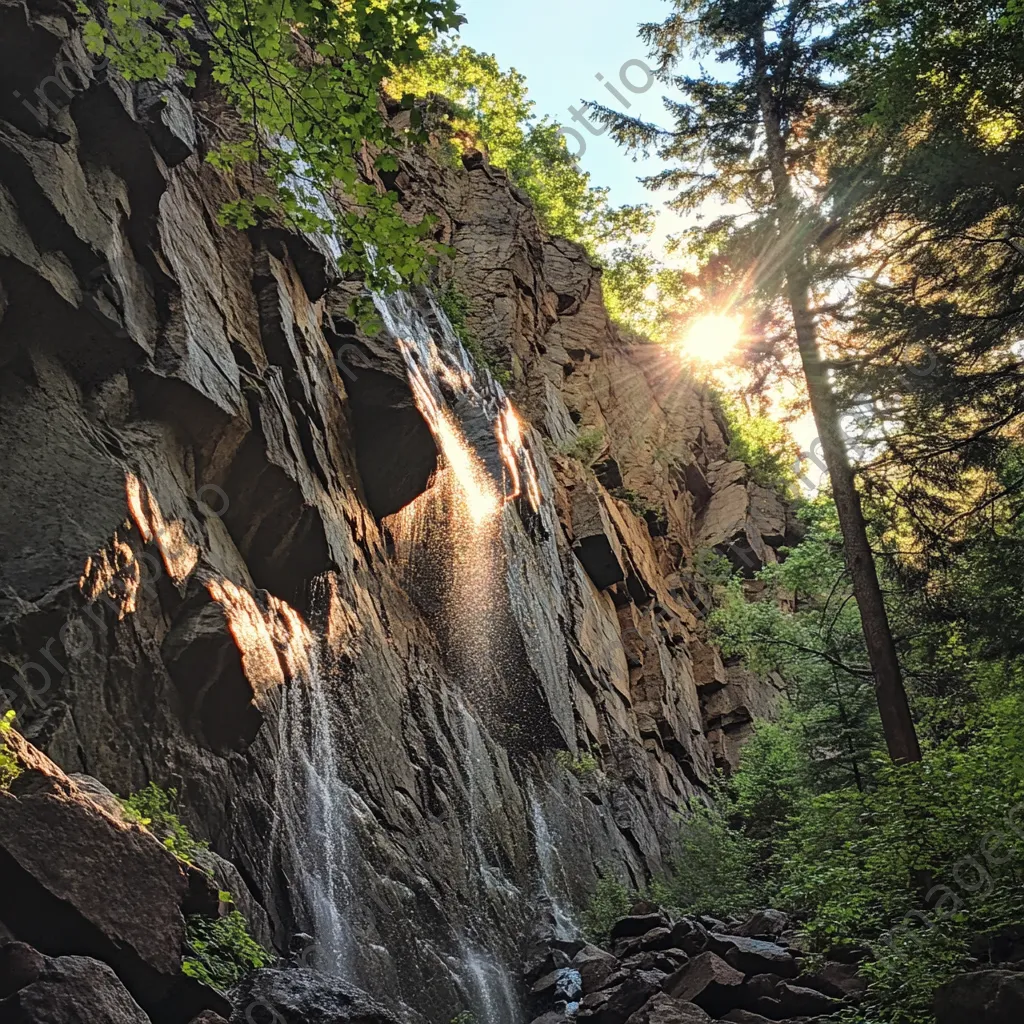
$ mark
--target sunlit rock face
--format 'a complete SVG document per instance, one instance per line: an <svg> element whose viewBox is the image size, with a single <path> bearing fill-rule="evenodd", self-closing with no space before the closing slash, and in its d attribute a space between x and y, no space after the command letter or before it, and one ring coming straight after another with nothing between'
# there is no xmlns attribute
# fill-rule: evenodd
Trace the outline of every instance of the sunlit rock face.
<svg viewBox="0 0 1024 1024"><path fill-rule="evenodd" d="M432 212L455 257L446 271L469 300L468 330L512 380L507 389L473 364L428 293L380 299L384 331L367 338L345 317L352 285L338 282L322 244L271 226L241 233L217 225L216 208L238 192L204 160L207 129L183 92L159 106L93 67L76 33L74 6L55 0L43 15L0 0L0 64L25 96L63 60L79 68L72 102L40 106L40 119L0 96L0 480L0 680L28 737L68 773L83 772L122 795L153 782L180 790L183 818L235 867L283 953L296 932L314 936L307 963L395 1008L444 1022L467 1010L514 1020L515 969L538 922L562 926L584 905L600 868L638 886L663 868L673 815L703 795L716 767L731 764L754 715L770 713L775 686L737 675L701 637L706 594L691 565L700 545L726 551L741 533L758 558L771 560L786 518L726 462L726 439L709 398L658 348L626 345L605 316L598 273L574 244L544 236L523 196L481 160L460 171L408 154L394 182L411 212ZM601 432L593 469L570 453L582 429Z"/></svg>

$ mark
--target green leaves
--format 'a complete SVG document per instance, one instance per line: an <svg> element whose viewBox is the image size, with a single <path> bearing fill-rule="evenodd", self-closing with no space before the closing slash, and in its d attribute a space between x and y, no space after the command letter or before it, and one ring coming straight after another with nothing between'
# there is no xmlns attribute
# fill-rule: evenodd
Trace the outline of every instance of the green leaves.
<svg viewBox="0 0 1024 1024"><path fill-rule="evenodd" d="M21 768L7 745L6 738L11 731L15 720L15 714L14 710L8 710L0 719L0 792L8 789L21 773Z"/></svg>
<svg viewBox="0 0 1024 1024"><path fill-rule="evenodd" d="M163 790L153 782L121 802L126 817L154 834L172 854L187 863L193 864L197 854L209 847L207 842L195 839L177 815L177 789Z"/></svg>
<svg viewBox="0 0 1024 1024"><path fill-rule="evenodd" d="M271 965L275 958L250 936L245 918L236 910L232 910L228 915L213 920L195 914L186 919L186 941L192 955L183 960L181 972L221 992L225 992L244 978L248 973ZM231 903L231 893L221 892L222 902Z"/></svg>
<svg viewBox="0 0 1024 1024"><path fill-rule="evenodd" d="M84 28L86 43L92 53L106 57L128 80L151 79L168 82L173 68L183 70L186 83L193 86L200 57L190 40L201 28L211 77L235 109L243 137L225 141L206 158L220 170L231 173L247 163L258 164L275 187L267 195L244 193L221 208L219 222L243 231L271 216L299 230L335 232L345 244L342 271L361 274L370 288L387 291L426 280L439 255L429 236L433 222L405 223L393 193L383 194L362 180L360 163L365 147L377 152L377 169L387 172L398 169L396 152L416 134L397 135L379 109L381 83L394 68L421 60L430 39L461 24L454 0L356 0L340 5L314 0L213 0L209 3L187 0L192 13L171 15L162 0L107 0L104 19L91 17Z"/></svg>

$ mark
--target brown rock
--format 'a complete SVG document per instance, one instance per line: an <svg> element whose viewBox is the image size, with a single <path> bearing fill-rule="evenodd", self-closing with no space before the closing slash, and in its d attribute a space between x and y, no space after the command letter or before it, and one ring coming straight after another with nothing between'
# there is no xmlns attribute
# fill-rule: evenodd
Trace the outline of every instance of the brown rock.
<svg viewBox="0 0 1024 1024"><path fill-rule="evenodd" d="M742 997L743 974L733 968L713 952L708 951L699 955L667 978L663 984L663 992L683 1002L693 1002L716 1018L737 1007Z"/></svg>
<svg viewBox="0 0 1024 1024"><path fill-rule="evenodd" d="M625 580L625 560L618 537L597 491L589 485L576 487L572 495L572 530L574 541L573 550L597 588L603 590Z"/></svg>
<svg viewBox="0 0 1024 1024"><path fill-rule="evenodd" d="M707 1013L698 1006L692 1003L682 1002L662 992L655 995L628 1019L628 1024L705 1024L711 1020Z"/></svg>
<svg viewBox="0 0 1024 1024"><path fill-rule="evenodd" d="M133 997L151 1013L191 1013L225 1005L221 998L179 972L185 929L181 906L188 885L178 861L148 831L110 816L93 798L82 791L51 761L14 732L7 739L23 770L8 792L0 792L0 863L4 865L5 896L0 911L7 927L16 937L53 956L72 951L98 959L111 966ZM74 964L75 978L86 968Z"/></svg>

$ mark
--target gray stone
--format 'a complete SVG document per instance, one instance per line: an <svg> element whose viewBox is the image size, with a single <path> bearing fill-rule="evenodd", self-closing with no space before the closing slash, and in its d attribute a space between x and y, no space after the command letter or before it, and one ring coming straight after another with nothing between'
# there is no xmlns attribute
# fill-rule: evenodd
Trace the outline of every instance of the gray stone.
<svg viewBox="0 0 1024 1024"><path fill-rule="evenodd" d="M659 993L655 995L628 1019L628 1024L706 1024L712 1020L705 1011L693 1003L682 1002L664 993Z"/></svg>
<svg viewBox="0 0 1024 1024"><path fill-rule="evenodd" d="M979 971L958 976L938 989L933 1003L937 1024L964 1024L975 1021L987 1024L1018 1024L1024 1017L1024 974L1006 971Z"/></svg>
<svg viewBox="0 0 1024 1024"><path fill-rule="evenodd" d="M0 1018L6 1024L150 1024L150 1020L107 965L86 957L68 956L52 959L44 957L16 942L0 948Z"/></svg>
<svg viewBox="0 0 1024 1024"><path fill-rule="evenodd" d="M782 977L795 977L798 966L790 951L773 943L741 936L712 933L710 937L710 947L723 956L731 965L747 974L773 973Z"/></svg>
<svg viewBox="0 0 1024 1024"><path fill-rule="evenodd" d="M259 1018L257 1008L262 1007L271 1011L280 1024L400 1024L400 1018L350 985L309 969L301 968L286 970L259 970L246 977L233 991L234 1010L230 1018L231 1024L245 1024Z"/></svg>

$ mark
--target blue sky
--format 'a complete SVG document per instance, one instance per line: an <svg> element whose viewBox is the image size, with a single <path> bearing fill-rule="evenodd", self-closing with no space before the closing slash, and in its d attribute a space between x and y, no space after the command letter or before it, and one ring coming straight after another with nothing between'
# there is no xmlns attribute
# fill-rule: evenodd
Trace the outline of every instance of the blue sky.
<svg viewBox="0 0 1024 1024"><path fill-rule="evenodd" d="M646 59L646 48L636 34L640 22L664 20L671 8L665 0L520 0L461 0L461 7L468 20L461 32L462 41L476 49L495 54L503 67L513 66L525 75L538 115L546 114L568 127L576 127L587 141L587 150L580 163L591 174L592 184L610 187L613 204L648 202L658 205L669 196L651 192L636 181L638 176L652 173L660 164L633 161L607 137L593 138L582 125L574 125L568 108L586 99L601 100L622 110L622 105L594 76L600 74L634 104L630 112L663 123L660 86L656 83L641 96L625 90L618 78L626 61ZM635 86L643 86L645 78L642 69L635 67L626 71Z"/></svg>

